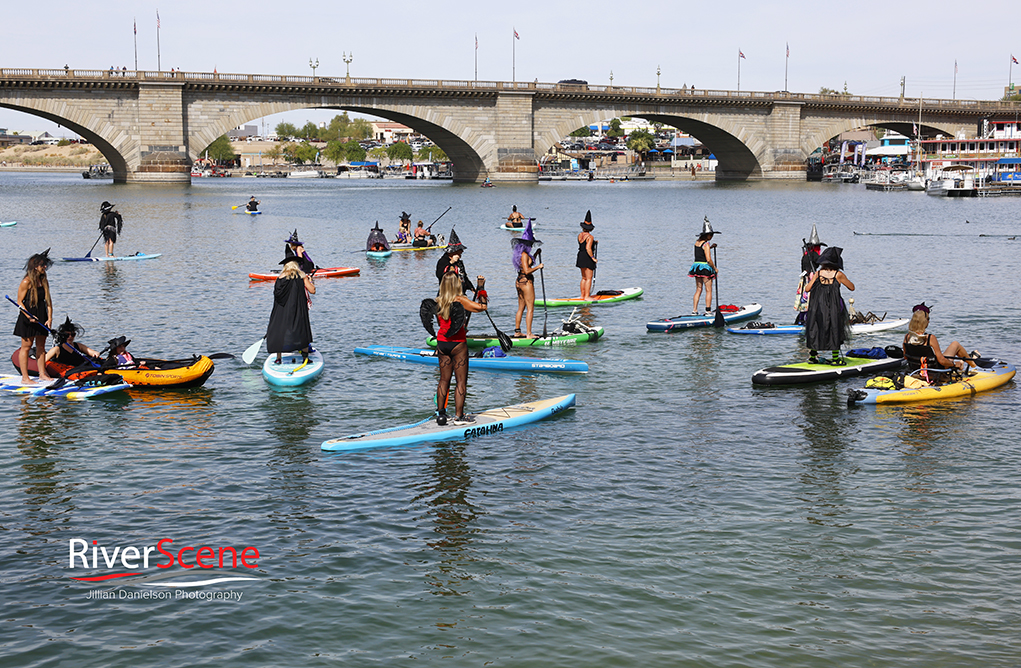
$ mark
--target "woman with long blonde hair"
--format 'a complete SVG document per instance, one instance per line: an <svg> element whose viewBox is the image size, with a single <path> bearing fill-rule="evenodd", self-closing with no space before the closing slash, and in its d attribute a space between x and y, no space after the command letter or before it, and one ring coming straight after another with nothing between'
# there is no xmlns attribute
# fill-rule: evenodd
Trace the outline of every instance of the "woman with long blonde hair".
<svg viewBox="0 0 1021 668"><path fill-rule="evenodd" d="M266 335L266 346L269 353L276 353L276 364L282 363L282 352L301 351L303 358L307 358L313 339L309 316L308 294L315 294L316 289L311 277L303 272L300 267L301 257L297 255L287 256L280 264L284 266L274 286L274 302Z"/></svg>
<svg viewBox="0 0 1021 668"><path fill-rule="evenodd" d="M925 369L925 375L928 376L927 369L957 369L963 373L967 373L970 367L975 369L976 363L972 360L981 356L974 350L969 356L964 346L957 341L952 341L942 352L935 336L926 332L930 319L930 308L923 302L913 307L911 319L903 343L905 357L911 369ZM936 379L935 375L931 380L927 378L929 382ZM951 358L957 358L958 364Z"/></svg>
<svg viewBox="0 0 1021 668"><path fill-rule="evenodd" d="M52 321L52 305L50 289L46 272L54 262L48 258L48 250L32 255L26 263L24 276L19 285L17 293L17 302L22 307L13 334L22 338L19 353L19 365L22 375L22 383L31 383L28 371L29 350L35 345L39 362L38 367L39 381L52 380L45 368L46 340Z"/></svg>
<svg viewBox="0 0 1021 668"><path fill-rule="evenodd" d="M439 294L435 301L428 299L423 301L421 313L423 324L430 333L434 333L437 340L436 349L440 372L436 395L437 407L437 425L447 425L447 406L451 377L456 376L454 425L470 425L475 420L465 415L464 410L467 388L468 364L467 328L470 314L487 310L488 297L483 287L486 279L482 276L477 277L479 289L476 294L477 302L462 295L462 279L456 272L447 272L440 281ZM434 315L440 327L434 332L432 320Z"/></svg>

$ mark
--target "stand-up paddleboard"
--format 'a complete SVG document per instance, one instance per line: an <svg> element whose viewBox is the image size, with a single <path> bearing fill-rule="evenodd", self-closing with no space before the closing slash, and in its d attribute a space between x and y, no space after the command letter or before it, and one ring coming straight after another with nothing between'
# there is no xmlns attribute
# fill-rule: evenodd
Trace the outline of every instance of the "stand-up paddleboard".
<svg viewBox="0 0 1021 668"><path fill-rule="evenodd" d="M752 380L753 384L772 385L801 384L869 374L899 368L904 362L903 358L885 358L881 359L852 357L850 354L842 358L844 365L804 362L765 368L753 373Z"/></svg>
<svg viewBox="0 0 1021 668"><path fill-rule="evenodd" d="M469 369L500 370L523 372L588 373L589 368L587 362L565 359L545 359L514 356L496 357L480 357L468 356ZM365 347L358 347L353 350L357 354L396 359L413 363L438 366L437 352L431 349L422 349L376 345Z"/></svg>
<svg viewBox="0 0 1021 668"><path fill-rule="evenodd" d="M50 389L55 384L55 380L48 380L44 382L34 381L27 384L23 383L21 377L13 375L7 376L0 376L0 391L26 395L61 397L73 400L82 400L116 392L120 392L132 386L123 382L108 382L107 380L94 378L71 382L66 382L59 387Z"/></svg>
<svg viewBox="0 0 1021 668"><path fill-rule="evenodd" d="M515 231L524 231L526 226L525 225L517 226L513 226L506 223L500 225L500 230ZM540 225L533 218L532 223L533 228Z"/></svg>
<svg viewBox="0 0 1021 668"><path fill-rule="evenodd" d="M276 354L270 353L263 366L262 374L267 383L278 386L297 386L309 382L322 374L324 366L323 358L318 350L313 349L309 355L307 365L300 352L289 352L281 354L281 364L276 364Z"/></svg>
<svg viewBox="0 0 1021 668"><path fill-rule="evenodd" d="M0 227L12 227L17 225L17 221L12 221L8 222L0 222Z"/></svg>
<svg viewBox="0 0 1021 668"><path fill-rule="evenodd" d="M366 251L367 258L372 259L383 259L387 258L391 256L393 252L392 250L387 250L385 251Z"/></svg>
<svg viewBox="0 0 1021 668"><path fill-rule="evenodd" d="M647 330L652 331L672 331L691 328L713 326L715 322L715 312L707 315L682 315L654 321L647 323ZM759 304L753 303L741 307L734 311L723 311L724 322L728 323L752 318L761 313L763 307Z"/></svg>
<svg viewBox="0 0 1021 668"><path fill-rule="evenodd" d="M148 254L139 252L135 254L127 256L116 256L70 257L60 258L66 262L103 262L116 261L139 260L146 260L161 257L162 253Z"/></svg>
<svg viewBox="0 0 1021 668"><path fill-rule="evenodd" d="M246 209L238 209L233 212L236 213L241 213L249 215L260 215L264 212L260 211L250 211Z"/></svg>
<svg viewBox="0 0 1021 668"><path fill-rule="evenodd" d="M325 451L344 451L387 446L404 446L427 442L438 442L452 440L465 440L481 436L496 434L550 417L575 405L576 395L570 394L559 397L493 409L471 416L474 422L464 425L453 425L453 416L448 416L448 424L443 426L438 425L434 416L413 424L354 435L325 441L320 447Z"/></svg>
<svg viewBox="0 0 1021 668"><path fill-rule="evenodd" d="M322 268L315 270L314 279L350 276L359 275L360 269L352 267L334 267L332 268ZM275 281L279 276L279 270L275 270L265 273L249 273L249 278L254 281Z"/></svg>
<svg viewBox="0 0 1021 668"><path fill-rule="evenodd" d="M997 359L980 359L975 361L979 366L968 377L953 383L937 386L929 386L888 390L867 388L848 391L848 405L873 404L900 404L970 396L1000 387L1010 381L1015 376L1015 366Z"/></svg>
<svg viewBox="0 0 1021 668"><path fill-rule="evenodd" d="M406 251L423 251L446 248L444 246L435 245L423 246L415 246L411 244L392 244L390 250L395 252Z"/></svg>
<svg viewBox="0 0 1021 668"><path fill-rule="evenodd" d="M532 339L522 338L511 338L513 347L547 347L573 345L579 343L597 341L604 333L603 327L597 327L588 332L572 334L552 335ZM471 336L467 337L467 344L469 348L478 348L499 346L500 342L496 335L487 335L475 337ZM426 345L436 348L436 337L429 337Z"/></svg>
<svg viewBox="0 0 1021 668"><path fill-rule="evenodd" d="M728 332L738 334L771 335L804 335L804 326L798 325L783 325L768 327L755 326L764 323L751 323L743 327L726 328ZM856 335L863 335L904 328L909 324L910 319L904 318L876 322L867 324L863 323L851 325L851 334Z"/></svg>
<svg viewBox="0 0 1021 668"><path fill-rule="evenodd" d="M535 299L535 308L548 307L586 306L612 304L636 298L642 295L644 291L639 286L616 290L603 290L591 296L591 300L583 300L579 297L554 299Z"/></svg>

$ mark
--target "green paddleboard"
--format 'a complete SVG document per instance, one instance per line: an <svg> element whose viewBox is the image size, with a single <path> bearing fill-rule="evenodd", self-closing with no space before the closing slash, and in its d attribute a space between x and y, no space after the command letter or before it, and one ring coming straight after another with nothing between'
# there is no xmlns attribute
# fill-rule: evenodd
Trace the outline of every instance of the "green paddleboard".
<svg viewBox="0 0 1021 668"><path fill-rule="evenodd" d="M535 299L535 307L552 307L585 306L612 304L636 298L642 295L644 291L639 287L601 291L588 300L583 300L579 297L543 300L544 299Z"/></svg>
<svg viewBox="0 0 1021 668"><path fill-rule="evenodd" d="M596 327L594 331L578 334L572 334L556 336L550 335L546 337L533 339L521 338L511 338L513 347L547 347L573 345L586 342L598 340L604 333L603 327ZM477 337L467 337L468 348L481 348L501 345L496 335L485 335ZM434 336L427 339L427 346L436 347L437 342Z"/></svg>

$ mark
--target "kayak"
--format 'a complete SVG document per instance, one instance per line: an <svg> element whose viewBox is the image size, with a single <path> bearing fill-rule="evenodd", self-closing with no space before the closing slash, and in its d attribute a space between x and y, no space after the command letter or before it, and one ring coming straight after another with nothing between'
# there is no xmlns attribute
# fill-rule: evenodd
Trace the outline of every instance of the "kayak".
<svg viewBox="0 0 1021 668"><path fill-rule="evenodd" d="M104 370L109 373L115 373L136 388L181 389L202 386L216 368L213 362L208 356L193 356L192 358L173 360L165 360L136 357L132 367L115 367ZM97 370L86 370L69 375L70 379L75 380L97 375Z"/></svg>
<svg viewBox="0 0 1021 668"><path fill-rule="evenodd" d="M0 227L12 227L17 225L17 221L12 221L8 222L0 222Z"/></svg>
<svg viewBox="0 0 1021 668"><path fill-rule="evenodd" d="M516 226L512 226L505 223L499 226L501 230L514 231L524 231L526 225ZM540 224L533 220L532 221L532 226L536 227Z"/></svg>
<svg viewBox="0 0 1021 668"><path fill-rule="evenodd" d="M421 251L439 249L445 248L445 246L434 245L428 246L414 246L411 244L393 244L391 247L391 251L397 252L402 251Z"/></svg>
<svg viewBox="0 0 1021 668"><path fill-rule="evenodd" d="M61 376L67 371L74 367L70 365L62 364L52 361L46 362L46 370L50 376L56 378ZM33 350L29 354L27 369L29 376L38 376L38 363ZM11 354L11 361L16 372L20 374L19 357L20 347Z"/></svg>
<svg viewBox="0 0 1021 668"><path fill-rule="evenodd" d="M841 366L824 363L816 363L804 362L765 368L753 373L752 383L762 385L780 385L799 384L830 380L879 372L899 368L904 362L903 358L886 358L880 359L861 357L854 357L849 354L843 358L845 365Z"/></svg>
<svg viewBox="0 0 1021 668"><path fill-rule="evenodd" d="M366 251L366 256L371 259L383 259L387 258L391 256L393 252L392 250L387 250L385 251Z"/></svg>
<svg viewBox="0 0 1021 668"><path fill-rule="evenodd" d="M276 364L276 354L271 353L263 365L262 374L267 383L277 386L298 386L309 382L321 375L324 369L324 362L321 353L317 350L313 349L309 355L307 365L300 352L288 352L281 355L281 364Z"/></svg>
<svg viewBox="0 0 1021 668"><path fill-rule="evenodd" d="M783 325L768 327L755 327L764 323L750 323L744 327L738 328L727 328L727 332L738 334L773 335L804 335L804 326L798 325ZM862 323L851 325L851 334L856 335L863 335L903 328L908 325L911 319L903 318L866 324Z"/></svg>
<svg viewBox="0 0 1021 668"><path fill-rule="evenodd" d="M137 260L146 260L160 257L162 253L148 254L139 252L135 254L127 256L113 256L109 257L105 256L87 257L66 257L61 259L66 262L89 262L114 261Z"/></svg>
<svg viewBox="0 0 1021 668"><path fill-rule="evenodd" d="M602 327L592 328L592 331L573 334L553 335L531 339L523 338L511 338L513 347L547 347L571 345L598 340L605 333ZM486 335L475 337L467 337L468 348L480 348L496 346L500 345L499 339L494 335ZM430 336L427 340L427 345L436 348L436 338Z"/></svg>
<svg viewBox="0 0 1021 668"><path fill-rule="evenodd" d="M715 312L708 315L681 315L670 318L658 320L647 323L647 330L652 331L671 331L690 328L714 326L715 320ZM733 311L723 310L724 323L734 322L752 318L761 313L763 306L754 302Z"/></svg>
<svg viewBox="0 0 1021 668"><path fill-rule="evenodd" d="M1003 386L1015 376L1015 366L996 359L981 359L977 361L978 366L970 376L957 382L941 385L887 390L868 388L848 391L848 406L867 404L899 404L951 398L967 397Z"/></svg>
<svg viewBox="0 0 1021 668"><path fill-rule="evenodd" d="M352 267L335 267L331 268L320 268L314 273L314 278L328 278L348 276L354 276L359 274L360 269ZM254 281L276 281L279 275L279 270L274 270L267 273L249 273L249 278Z"/></svg>
<svg viewBox="0 0 1021 668"><path fill-rule="evenodd" d="M437 442L453 440L465 440L481 436L501 433L512 428L539 421L561 412L575 405L576 398L575 393L554 398L491 409L472 416L473 424L455 426L451 415L447 425L440 426L432 416L413 424L352 435L323 442L320 448L325 451L345 451L387 446L404 446L427 442Z"/></svg>
<svg viewBox="0 0 1021 668"><path fill-rule="evenodd" d="M583 306L600 305L616 303L636 298L642 295L644 290L638 287L615 290L604 290L592 295L592 299L583 301L580 297L553 299L546 300L540 299L535 299L535 307L544 307Z"/></svg>
<svg viewBox="0 0 1021 668"><path fill-rule="evenodd" d="M496 357L477 357L469 356L469 369L500 370L527 372L577 373L588 373L588 366L587 362L565 359L545 359L514 356ZM438 366L437 354L435 350L376 345L361 347L353 349L356 354L390 358L413 363Z"/></svg>
<svg viewBox="0 0 1021 668"><path fill-rule="evenodd" d="M249 215L260 215L264 212L260 211L250 211L246 210L243 212Z"/></svg>
<svg viewBox="0 0 1021 668"><path fill-rule="evenodd" d="M72 400L81 400L116 392L120 392L132 386L124 382L115 375L106 375L100 378L83 379L76 381L63 383L58 387L52 387L59 382L50 380L43 382L33 381L27 384L22 383L20 375L0 376L0 391L37 396L45 396L62 397Z"/></svg>

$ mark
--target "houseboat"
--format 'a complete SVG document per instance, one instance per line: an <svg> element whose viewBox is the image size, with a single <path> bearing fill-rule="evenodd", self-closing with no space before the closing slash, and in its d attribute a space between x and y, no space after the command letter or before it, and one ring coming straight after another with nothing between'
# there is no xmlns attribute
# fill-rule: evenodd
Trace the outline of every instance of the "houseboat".
<svg viewBox="0 0 1021 668"><path fill-rule="evenodd" d="M939 138L920 141L920 162L927 180L932 181L941 177L950 167L961 166L970 168L976 186L1021 186L1021 124L1014 121L992 121L987 127L982 138ZM960 173L952 175L959 179L967 170L953 170Z"/></svg>

